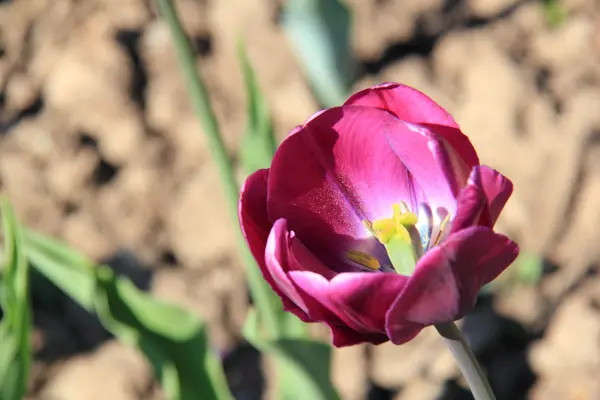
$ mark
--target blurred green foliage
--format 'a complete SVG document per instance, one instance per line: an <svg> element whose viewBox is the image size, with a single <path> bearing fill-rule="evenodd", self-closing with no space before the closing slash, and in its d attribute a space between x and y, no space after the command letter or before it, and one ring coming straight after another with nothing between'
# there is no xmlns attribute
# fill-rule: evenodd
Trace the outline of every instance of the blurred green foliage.
<svg viewBox="0 0 600 400"><path fill-rule="evenodd" d="M358 64L352 52L350 39L351 31L351 14L346 4L339 0L287 0L284 5L282 24L310 83L317 99L324 107L334 107L342 104L348 96L358 71Z"/></svg>
<svg viewBox="0 0 600 400"><path fill-rule="evenodd" d="M281 337L269 339L262 335L256 312L250 310L244 328L244 337L257 348L264 352L274 355L278 363L280 377L277 389L279 398L293 400L293 399L338 400L339 397L331 382L331 346L320 341L309 339L301 321L291 314L285 313L288 326Z"/></svg>
<svg viewBox="0 0 600 400"><path fill-rule="evenodd" d="M546 21L551 27L557 27L561 25L565 22L567 17L567 13L564 7L560 4L559 0L543 0L542 5L543 5Z"/></svg>
<svg viewBox="0 0 600 400"><path fill-rule="evenodd" d="M22 232L9 201L3 198L1 202L2 219L4 238L4 250L3 275L1 285L0 298L3 314L0 324L0 399L7 400L19 400L25 397L28 385L28 379L32 361L31 339L31 317L29 291L29 268L24 252Z"/></svg>
<svg viewBox="0 0 600 400"><path fill-rule="evenodd" d="M158 300L139 290L127 279L117 277L109 267L96 264L78 252L60 242L31 231L24 231L26 255L32 265L50 281L88 311L97 313L104 326L120 340L129 345L137 347L148 359L169 400L195 400L199 398L210 400L228 400L232 398L217 357L209 348L205 326L194 314L178 307Z"/></svg>
<svg viewBox="0 0 600 400"><path fill-rule="evenodd" d="M259 169L265 168L269 167L276 148L276 143L274 135L274 130L270 112L265 98L260 90L255 73L248 58L244 42L240 39L238 46L238 57L241 67L245 84L247 103L247 126L240 150L241 163L247 176Z"/></svg>

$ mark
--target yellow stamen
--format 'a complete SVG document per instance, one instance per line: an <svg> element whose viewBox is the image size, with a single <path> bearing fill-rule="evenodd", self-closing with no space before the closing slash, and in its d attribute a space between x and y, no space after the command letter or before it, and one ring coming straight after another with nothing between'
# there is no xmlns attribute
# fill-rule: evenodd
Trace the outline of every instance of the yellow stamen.
<svg viewBox="0 0 600 400"><path fill-rule="evenodd" d="M368 220L363 220L362 222L365 227L371 234L375 235L375 233L373 228L373 224Z"/></svg>
<svg viewBox="0 0 600 400"><path fill-rule="evenodd" d="M370 269L374 270L378 270L380 268L380 264L378 260L374 257L362 252L354 250L349 250L346 255L352 261Z"/></svg>
<svg viewBox="0 0 600 400"><path fill-rule="evenodd" d="M390 241L392 237L397 236L408 243L412 243L411 236L408 230L408 228L415 225L418 221L417 215L409 211L405 202L392 204L393 214L392 218L387 218L376 220L370 225L375 236L379 239L381 243L386 244Z"/></svg>
<svg viewBox="0 0 600 400"><path fill-rule="evenodd" d="M373 229L377 238L384 244L388 243L391 238L395 235L396 231L396 225L394 220L389 218L385 219L381 219L373 221Z"/></svg>

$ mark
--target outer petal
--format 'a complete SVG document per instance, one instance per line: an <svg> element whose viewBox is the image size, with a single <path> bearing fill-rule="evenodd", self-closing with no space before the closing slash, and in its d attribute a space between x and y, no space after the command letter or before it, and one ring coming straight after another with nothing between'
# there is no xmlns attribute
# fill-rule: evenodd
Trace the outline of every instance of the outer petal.
<svg viewBox="0 0 600 400"><path fill-rule="evenodd" d="M315 273L297 271L290 273L290 278L302 291L316 299L325 307L338 317L345 324L354 330L363 333L380 334L383 340L388 340L385 331L385 316L388 309L393 303L406 284L408 277L394 273L372 273L367 272L351 273L342 273L329 280Z"/></svg>
<svg viewBox="0 0 600 400"><path fill-rule="evenodd" d="M481 185L485 194L487 206L488 220L489 226L493 227L506 203L512 194L513 189L513 185L511 181L497 171L487 166L482 166L474 170L479 173Z"/></svg>
<svg viewBox="0 0 600 400"><path fill-rule="evenodd" d="M351 96L345 103L345 105L358 105L381 108L394 114L399 118L405 121L419 124L428 123L459 128L451 115L434 101L423 93L415 89L408 86L396 83L384 83L379 85L360 91Z"/></svg>
<svg viewBox="0 0 600 400"><path fill-rule="evenodd" d="M271 275L267 269L265 259L265 252L268 238L271 228L271 224L268 219L266 209L267 185L269 169L263 169L257 171L248 177L241 190L239 206L239 218L241 227L243 234L254 257L257 261L266 280L273 289L281 298L285 309L295 314L300 318L305 321L309 320L309 317L285 295L275 283Z"/></svg>
<svg viewBox="0 0 600 400"><path fill-rule="evenodd" d="M409 122L427 126L447 141L461 157L469 168L479 164L478 156L468 138L461 132L459 127L450 114L429 97L416 89L396 83L385 83L361 91L353 95L346 101L345 105L358 105L381 108L392 113L402 120Z"/></svg>
<svg viewBox="0 0 600 400"><path fill-rule="evenodd" d="M466 187L461 191L457 200L457 212L452 222L451 234L475 225L479 225L482 219L482 215L487 205L485 194L481 185L474 180L474 175L477 175L476 169L474 169ZM485 220L483 224L485 226L490 226Z"/></svg>
<svg viewBox="0 0 600 400"><path fill-rule="evenodd" d="M518 246L509 239L485 227L472 227L450 235L444 243L428 252L419 262L405 289L392 306L387 317L388 334L393 342L397 342L397 331L403 332L406 321L424 325L428 325L455 320L462 317L474 304L480 288L498 276L518 256Z"/></svg>
<svg viewBox="0 0 600 400"><path fill-rule="evenodd" d="M310 249L329 265L333 266L334 260L325 258L332 252L342 253L348 249L362 250L386 258L384 248L371 238L361 221L391 216L392 204L401 200L416 206L419 189L413 177L389 145L383 133L385 129L399 129L399 134L413 135L417 141L426 142L421 136L412 132L396 118L387 112L371 108L350 106L329 109L312 118L305 126L286 138L277 151L272 164L268 187L268 213L271 220L286 218L290 226Z"/></svg>
<svg viewBox="0 0 600 400"><path fill-rule="evenodd" d="M476 166L472 171L467 185L461 192L458 199L457 214L453 221L452 232L455 232L470 226L478 224L484 226L493 227L500 213L511 194L513 189L512 182L497 171L485 166Z"/></svg>
<svg viewBox="0 0 600 400"><path fill-rule="evenodd" d="M382 331L356 330L354 326L347 324L335 308L330 307L328 292L306 290L296 282L295 276L299 274L303 277L310 276L315 282L328 284L330 280L336 280L335 274L321 263L313 254L309 252L295 235L287 230L287 224L285 220L281 219L275 223L268 240L266 254L266 262L268 273L277 290L294 303L308 316L307 320L322 322L328 325L332 333L334 344L339 347L363 342L380 343L387 341L387 336Z"/></svg>

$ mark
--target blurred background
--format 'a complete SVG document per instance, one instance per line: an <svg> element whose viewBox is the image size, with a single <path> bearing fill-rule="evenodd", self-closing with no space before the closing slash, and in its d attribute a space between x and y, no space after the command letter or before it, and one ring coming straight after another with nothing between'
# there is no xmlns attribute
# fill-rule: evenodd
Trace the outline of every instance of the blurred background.
<svg viewBox="0 0 600 400"><path fill-rule="evenodd" d="M133 279L139 287L194 311L208 323L212 345L224 355L228 379L238 399L260 399L264 377L272 373L256 352L242 342L239 334L249 303L243 268L236 255L234 226L230 223L219 179L197 119L193 115L166 25L159 21L153 4L143 0L0 0L0 185L25 225L60 238ZM500 286L483 299L463 327L500 392L499 399L600 399L600 277L595 276L600 255L600 7L598 0L346 0L353 17L351 47L360 68L355 90L384 81L396 81L419 88L449 110L475 145L483 162L497 168L513 180L516 188L498 226L530 253L544 256L542 278ZM198 55L198 61L229 148L236 153L246 120L245 90L235 47L239 36L244 37L250 59L273 115L276 136L280 139L319 108L280 20L284 0L181 0L175 2ZM35 361L29 398L53 400L126 400L163 398L142 355L113 340L95 319L41 278L34 276L33 291ZM333 379L344 399L468 399L453 360L433 330L427 329L406 346L360 346L334 351Z"/></svg>

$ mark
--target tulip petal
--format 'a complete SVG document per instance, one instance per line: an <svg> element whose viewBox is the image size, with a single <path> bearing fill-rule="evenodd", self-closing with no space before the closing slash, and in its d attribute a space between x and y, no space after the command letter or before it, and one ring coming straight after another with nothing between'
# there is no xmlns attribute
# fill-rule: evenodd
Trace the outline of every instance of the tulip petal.
<svg viewBox="0 0 600 400"><path fill-rule="evenodd" d="M302 243L293 233L287 230L287 220L281 219L275 222L267 243L266 256L266 263L269 277L279 292L300 309L307 317L304 322L325 322L331 330L334 344L339 347L363 342L380 343L387 341L387 336L381 330L373 332L366 330L358 331L344 321L335 310L330 308L327 301L328 295L310 290L306 291L294 278L297 274L309 275L316 285L320 283L327 283L336 279L336 274L323 265ZM303 278L299 279L304 282Z"/></svg>
<svg viewBox="0 0 600 400"><path fill-rule="evenodd" d="M518 254L518 246L505 236L495 233L487 227L471 227L450 235L443 244L429 251L419 262L405 289L392 306L387 317L387 328L391 341L396 343L397 331L403 331L406 321L427 325L451 321L461 318L474 305L478 293L482 286L490 282L512 263Z"/></svg>
<svg viewBox="0 0 600 400"><path fill-rule="evenodd" d="M487 200L488 226L493 227L506 203L512 194L513 189L513 185L511 181L497 171L487 166L480 166L474 170L479 173L480 182Z"/></svg>
<svg viewBox="0 0 600 400"><path fill-rule="evenodd" d="M452 221L451 234L475 225L479 225L484 218L483 213L487 204L485 194L480 184L480 179L475 175L478 175L477 168L474 168L466 186L462 190L459 195L457 201L457 208L456 215ZM488 226L487 222L482 225Z"/></svg>
<svg viewBox="0 0 600 400"><path fill-rule="evenodd" d="M285 310L292 312L304 321L308 321L309 317L294 303L285 295L275 283L270 273L268 272L265 259L265 251L271 226L267 216L266 204L269 169L261 169L249 176L242 187L241 192L239 206L239 218L242 231L252 254L256 260L266 280L274 291L277 293L282 300Z"/></svg>
<svg viewBox="0 0 600 400"><path fill-rule="evenodd" d="M343 105L357 105L380 108L388 111L394 114L400 119L405 121L419 124L426 123L436 124L458 128L458 126L451 115L425 94L415 89L408 86L396 83L384 83L371 87L358 92L351 96Z"/></svg>
<svg viewBox="0 0 600 400"><path fill-rule="evenodd" d="M476 224L489 227L493 227L499 215L511 194L513 189L512 182L497 171L485 166L476 166L472 171L467 185L461 192L457 201L457 214L453 221L452 228L452 233Z"/></svg>
<svg viewBox="0 0 600 400"><path fill-rule="evenodd" d="M358 332L385 334L385 316L388 309L403 289L409 277L394 273L372 272L342 273L329 280L322 276L311 272L294 271L289 274L291 280L305 293L316 299L347 325Z"/></svg>
<svg viewBox="0 0 600 400"><path fill-rule="evenodd" d="M303 298L297 291L295 285L288 279L288 273L293 270L312 271L319 273L330 278L334 277L335 273L326 267L312 254L307 249L295 236L293 232L289 232L287 228L287 221L284 219L280 219L275 222L272 228L267 241L265 253L265 258L266 270L265 277L269 276L273 287L309 316L308 307L304 302Z"/></svg>
<svg viewBox="0 0 600 400"><path fill-rule="evenodd" d="M454 215L456 206L456 199L453 189L455 185L454 171L445 171L449 164L442 161L452 156L443 154L448 148L438 141L430 131L421 126L397 120L393 123L389 123L384 130L389 144L393 150L403 162L410 173L423 191L426 203L434 210L442 208ZM447 177L453 177L450 181Z"/></svg>
<svg viewBox="0 0 600 400"><path fill-rule="evenodd" d="M465 161L447 141L437 133L446 130L457 130L454 128L449 128L428 124L430 125L420 125L427 134L430 140L429 146L436 161L441 168L454 196L457 197L462 189L466 184L470 173L474 165L468 165ZM458 131L459 134L463 134Z"/></svg>
<svg viewBox="0 0 600 400"><path fill-rule="evenodd" d="M385 83L361 91L353 95L346 101L345 105L358 105L381 108L392 113L402 120L408 122L422 125L434 131L449 143L464 161L469 170L474 166L479 164L479 160L475 151L467 136L462 133L458 125L450 114L429 97L416 89L397 83Z"/></svg>
<svg viewBox="0 0 600 400"><path fill-rule="evenodd" d="M284 140L273 159L268 186L268 213L271 220L286 218L291 229L295 231L307 247L331 267L335 268L335 258L351 249L366 252L385 262L386 255L384 249L363 226L362 221L391 217L393 203L404 201L415 208L422 198L420 188L401 160L390 147L383 131L391 128L400 130L399 135L408 134L425 143L425 139L413 133L395 117L388 113L377 109L353 106L328 109L322 112ZM328 257L333 252L337 253L335 257Z"/></svg>

